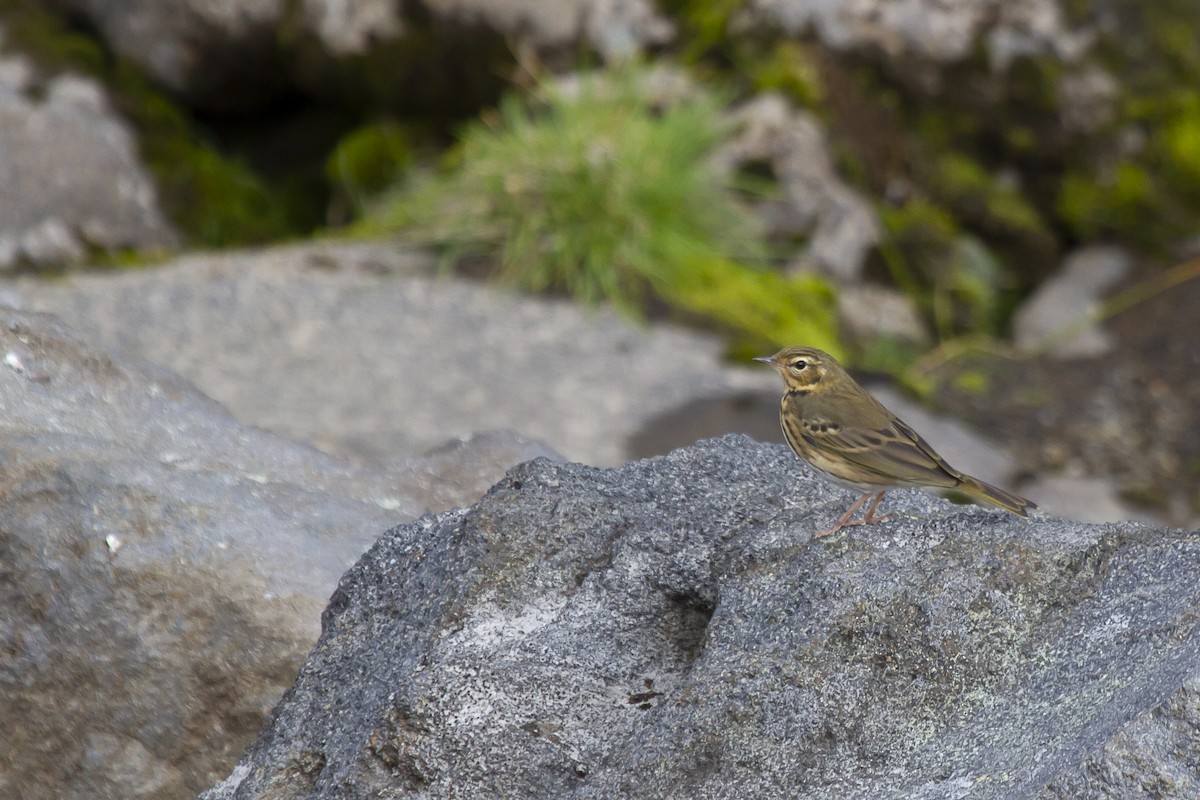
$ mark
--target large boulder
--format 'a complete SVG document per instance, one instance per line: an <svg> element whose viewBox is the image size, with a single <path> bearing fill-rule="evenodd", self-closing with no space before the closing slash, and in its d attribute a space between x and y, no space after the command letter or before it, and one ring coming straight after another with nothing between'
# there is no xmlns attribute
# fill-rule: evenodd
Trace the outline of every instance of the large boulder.
<svg viewBox="0 0 1200 800"><path fill-rule="evenodd" d="M503 434L459 443L432 455L370 469L241 425L221 407L170 371L98 348L54 318L0 307L0 708L0 796L31 799L188 798L221 776L260 729L317 636L319 615L339 577L386 528L426 512L469 503L517 462L549 451Z"/></svg>
<svg viewBox="0 0 1200 800"><path fill-rule="evenodd" d="M173 244L177 237L160 208L155 187L137 152L137 142L127 123L111 108L102 87L92 79L67 73L42 79L29 60L19 55L0 57L0 184L5 187L0 196L0 271L26 265L60 264L83 259L91 250L158 249Z"/></svg>
<svg viewBox="0 0 1200 800"><path fill-rule="evenodd" d="M956 507L909 490L888 496L895 520L824 539L813 538L852 498L820 480L783 448L732 435L612 470L535 461L515 469L474 506L389 530L343 579L323 616L323 635L264 732L227 779L202 796L207 800L266 798L784 798L1010 798L1122 796L1121 788L1154 783L1157 797L1196 797L1197 711L1193 693L1199 654L1200 532L1158 530L1134 524L1089 525L1048 518L1022 520L994 510ZM1121 730L1133 719L1144 737L1130 744Z"/></svg>

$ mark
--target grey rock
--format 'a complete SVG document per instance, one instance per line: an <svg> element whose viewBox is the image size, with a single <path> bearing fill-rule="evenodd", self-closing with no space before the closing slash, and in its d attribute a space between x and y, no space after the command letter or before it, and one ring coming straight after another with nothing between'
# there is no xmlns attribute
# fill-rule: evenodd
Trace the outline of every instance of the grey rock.
<svg viewBox="0 0 1200 800"><path fill-rule="evenodd" d="M1126 723L1172 703L1164 715L1196 728L1195 701L1180 691L1194 677L1200 646L1194 610L1200 602L1200 535L1131 524L1094 526L1046 518L1026 521L991 510L955 508L911 490L888 495L896 521L813 540L850 499L803 467L786 448L729 435L611 471L537 461L519 467L472 508L428 517L388 532L342 580L323 616L321 637L269 725L228 778L203 795L204 800L299 797L352 798L1026 798L1108 766L1105 745L1119 746ZM1195 756L1162 752L1195 735L1178 729L1158 742L1141 740L1125 781L1185 767ZM1161 785L1161 797L1188 797Z"/></svg>
<svg viewBox="0 0 1200 800"><path fill-rule="evenodd" d="M929 332L913 300L902 292L885 286L867 283L856 283L843 286L839 290L837 300L839 321L854 341L867 341L882 337L909 343L927 343L930 337Z"/></svg>
<svg viewBox="0 0 1200 800"><path fill-rule="evenodd" d="M1119 487L1117 482L1109 478L1089 476L1052 475L1040 477L1026 488L1030 495L1037 498L1038 506L1048 513L1083 522L1103 522L1125 519L1137 519L1148 522L1148 517L1120 500Z"/></svg>
<svg viewBox="0 0 1200 800"><path fill-rule="evenodd" d="M822 124L812 113L792 109L784 98L775 94L764 94L746 103L730 115L739 132L715 154L714 161L719 169L730 171L748 162L769 163L782 192L782 198L761 210L770 233L777 236L807 236L807 245L798 260L821 270L845 282L853 281L860 276L868 254L880 238L879 223L870 203L841 178L835 170Z"/></svg>
<svg viewBox="0 0 1200 800"><path fill-rule="evenodd" d="M402 47L409 36L417 37L430 53L445 52L450 61L461 61L462 45L455 33L474 28L520 49L551 53L585 44L606 60L623 59L673 38L675 28L650 0L574 0L550 4L528 0L431 0L422 4L398 3L393 0L240 0L215 4L209 0L135 0L115 4L106 0L49 0L52 6L90 21L113 50L137 63L162 85L196 105L219 110L243 107L281 93L289 83L307 85L310 66L292 50L298 42L321 53L327 63L368 56L378 47Z"/></svg>
<svg viewBox="0 0 1200 800"><path fill-rule="evenodd" d="M536 0L433 0L427 5L440 17L485 25L503 34L516 37L523 43L536 49L557 49L585 42L595 48L605 59L622 59L635 55L650 45L666 43L674 36L674 26L647 0L571 0L567 2L547 3Z"/></svg>
<svg viewBox="0 0 1200 800"><path fill-rule="evenodd" d="M962 0L950 4L934 0L915 0L901 3L876 0L852 3L830 3L823 0L754 0L743 14L742 25L775 24L791 35L810 33L831 49L872 55L883 52L890 59L915 58L941 64L962 61L979 41L985 42L993 67L1001 70L1019 56L1051 54L1068 61L1078 59L1095 38L1092 32L1069 30L1059 4L1033 0Z"/></svg>
<svg viewBox="0 0 1200 800"><path fill-rule="evenodd" d="M111 250L126 248L155 250L175 243L176 236L159 207L154 186L138 157L136 143L128 126L109 106L101 87L90 79L66 73L41 82L23 56L0 58L0 184L6 188L0 196L0 271L24 264L55 265L82 260L90 247Z"/></svg>
<svg viewBox="0 0 1200 800"><path fill-rule="evenodd" d="M1200 727L1196 723L1200 718L1200 677L1193 677L1163 703L1131 723L1109 740L1100 753L1089 757L1080 769L1059 777L1040 796L1041 800L1075 800L1082 797L1091 800L1121 800L1151 796L1170 798L1200 797Z"/></svg>
<svg viewBox="0 0 1200 800"><path fill-rule="evenodd" d="M1098 65L1090 64L1067 73L1060 79L1057 88L1061 120L1065 130L1074 133L1092 134L1115 120L1120 92L1119 84L1113 76Z"/></svg>
<svg viewBox="0 0 1200 800"><path fill-rule="evenodd" d="M433 278L431 257L400 251L390 243L347 245L332 243L183 257L158 269L117 274L82 274L51 284L27 278L0 284L30 309L59 314L103 346L164 365L190 379L242 421L333 452L354 453L356 442L387 439L393 457L414 456L445 441L500 428L543 442L568 459L610 466L627 459L625 440L655 415L693 399L770 383L765 371L734 371L723 365L721 338L663 325L639 326L606 310L587 310L565 301L524 296L472 281Z"/></svg>
<svg viewBox="0 0 1200 800"><path fill-rule="evenodd" d="M172 372L101 350L51 317L0 307L0 700L6 724L0 726L0 796L33 799L189 798L223 774L260 728L318 634L317 619L339 577L384 529L423 513L471 503L534 445L495 433L479 445L466 441L428 458L369 468L240 425L222 408Z"/></svg>
<svg viewBox="0 0 1200 800"><path fill-rule="evenodd" d="M287 4L282 0L238 0L216 3L205 0L129 0L116 4L103 0L48 0L47 5L75 18L87 20L113 51L137 64L161 86L194 102L220 108L266 98L281 84L276 37ZM227 92L232 96L222 101L221 93ZM318 16L313 22L329 25Z"/></svg>
<svg viewBox="0 0 1200 800"><path fill-rule="evenodd" d="M1111 351L1115 344L1114 338L1102 328L1100 323L1091 319L1103 300L1107 291L1124 278L1132 267L1132 256L1122 247L1107 245L1089 245L1069 254L1058 272L1041 286L1015 313L1013 319L1013 338L1019 347L1032 351L1044 350L1054 357L1065 359L1095 357Z"/></svg>
<svg viewBox="0 0 1200 800"><path fill-rule="evenodd" d="M333 56L351 56L367 52L374 42L391 40L401 37L406 30L401 15L401 5L387 0L354 0L335 2L328 0L303 0L300 6L305 28L311 31Z"/></svg>

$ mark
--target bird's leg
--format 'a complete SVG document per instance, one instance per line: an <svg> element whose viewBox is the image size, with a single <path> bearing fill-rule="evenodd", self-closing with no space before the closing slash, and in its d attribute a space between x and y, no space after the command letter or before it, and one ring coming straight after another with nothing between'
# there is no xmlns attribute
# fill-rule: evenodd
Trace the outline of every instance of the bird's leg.
<svg viewBox="0 0 1200 800"><path fill-rule="evenodd" d="M874 499L867 511L862 522L864 524L872 524L878 522L882 522L891 519L891 515L883 515L876 518L875 512L883 497L886 492L882 491L876 494Z"/></svg>
<svg viewBox="0 0 1200 800"><path fill-rule="evenodd" d="M821 537L830 535L845 527L869 524L884 521L890 518L886 515L879 517L873 516L886 491L881 491L876 493L868 492L859 497L830 529L815 532L814 536ZM860 509L867 499L872 497L874 493L874 499L863 518L856 520L851 520L852 516Z"/></svg>
<svg viewBox="0 0 1200 800"><path fill-rule="evenodd" d="M818 531L813 536L820 537L831 535L847 525L862 524L861 522L848 522L853 515L872 494L869 492L864 494L855 501L830 529Z"/></svg>

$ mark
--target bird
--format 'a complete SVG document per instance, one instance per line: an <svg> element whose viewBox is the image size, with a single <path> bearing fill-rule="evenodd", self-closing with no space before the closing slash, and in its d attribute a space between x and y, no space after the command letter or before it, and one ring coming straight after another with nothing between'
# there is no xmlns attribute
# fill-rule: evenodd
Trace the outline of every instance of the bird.
<svg viewBox="0 0 1200 800"><path fill-rule="evenodd" d="M875 515L886 490L905 487L954 491L980 502L996 506L1024 518L1037 506L1034 502L969 476L951 466L918 434L857 383L832 355L813 347L791 345L770 356L753 359L771 365L783 379L786 388L780 403L780 423L786 440L795 453L831 481L862 494L831 528L817 532L815 536L828 536L847 526L874 524L890 517ZM851 519L872 495L873 499L862 519Z"/></svg>

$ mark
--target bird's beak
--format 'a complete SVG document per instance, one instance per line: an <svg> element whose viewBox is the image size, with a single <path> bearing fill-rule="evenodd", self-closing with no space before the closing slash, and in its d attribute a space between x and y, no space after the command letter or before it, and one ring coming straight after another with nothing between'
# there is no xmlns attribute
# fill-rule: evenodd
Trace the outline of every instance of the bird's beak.
<svg viewBox="0 0 1200 800"><path fill-rule="evenodd" d="M754 357L753 360L759 362L774 366L775 363L773 357Z"/></svg>

